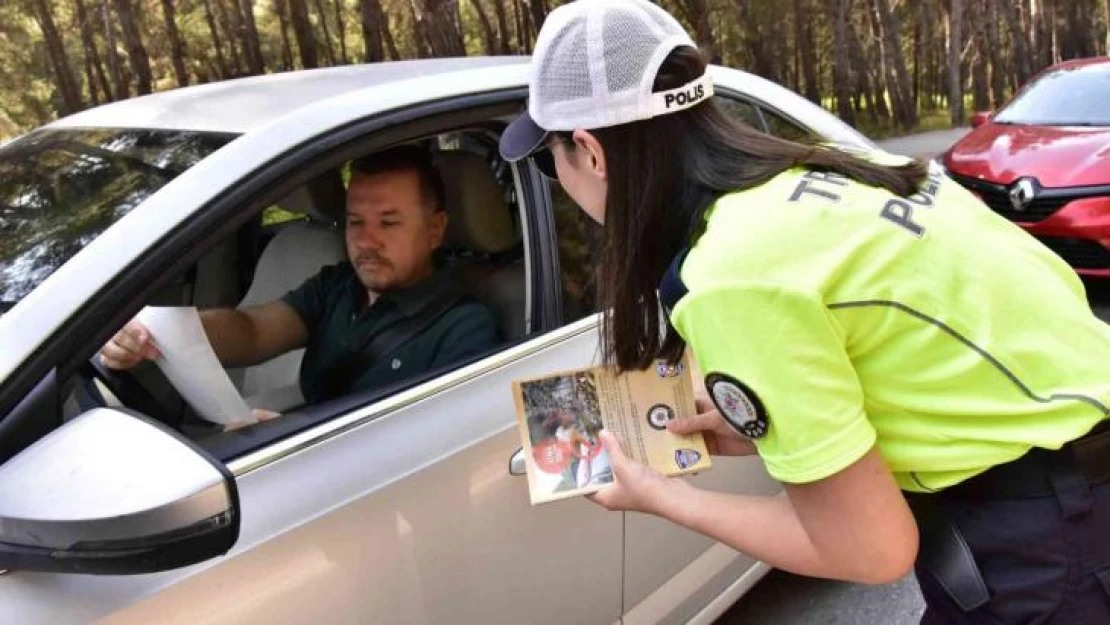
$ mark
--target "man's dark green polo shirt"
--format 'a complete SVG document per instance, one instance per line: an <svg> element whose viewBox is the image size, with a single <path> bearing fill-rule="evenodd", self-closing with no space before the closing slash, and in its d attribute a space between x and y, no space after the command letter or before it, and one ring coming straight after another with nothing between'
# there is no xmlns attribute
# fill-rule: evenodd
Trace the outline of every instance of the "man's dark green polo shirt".
<svg viewBox="0 0 1110 625"><path fill-rule="evenodd" d="M444 269L411 288L382 294L367 308L368 294L349 262L326 267L299 287L285 295L282 300L294 309L306 325L309 337L300 372L300 386L306 401L313 403L330 399L327 389L336 386L321 379L347 350L361 350L387 328L417 314L453 288L452 276ZM374 362L347 387L353 391L384 386L481 352L496 345L498 341L497 323L493 314L482 304L470 299L462 299L419 334L378 362Z"/></svg>

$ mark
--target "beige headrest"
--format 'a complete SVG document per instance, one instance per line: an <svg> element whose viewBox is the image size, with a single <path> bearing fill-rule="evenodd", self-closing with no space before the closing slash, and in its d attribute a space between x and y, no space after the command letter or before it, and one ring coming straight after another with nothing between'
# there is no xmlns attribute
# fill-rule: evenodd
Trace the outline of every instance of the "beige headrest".
<svg viewBox="0 0 1110 625"><path fill-rule="evenodd" d="M307 214L318 220L335 225L344 223L346 208L346 193L339 170L329 170L295 189L276 204L289 211Z"/></svg>
<svg viewBox="0 0 1110 625"><path fill-rule="evenodd" d="M520 241L504 198L504 191L498 184L486 160L478 156L462 152L439 152L434 155L435 163L441 174L445 186L446 209L449 215L448 242L464 246L480 253L499 253L511 248Z"/></svg>

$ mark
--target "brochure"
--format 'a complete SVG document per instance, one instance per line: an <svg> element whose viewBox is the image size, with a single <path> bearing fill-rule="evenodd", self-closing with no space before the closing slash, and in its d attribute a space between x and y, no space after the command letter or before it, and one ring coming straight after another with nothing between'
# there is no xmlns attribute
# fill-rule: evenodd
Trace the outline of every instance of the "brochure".
<svg viewBox="0 0 1110 625"><path fill-rule="evenodd" d="M688 359L684 360L673 367L660 360L652 368L617 375L615 367L600 367L556 373L533 379L513 381L513 389L519 430L526 458L530 497L532 505L595 492L613 482L613 472L598 434L603 427L615 435L630 458L650 466L666 475L689 474L708 470L712 463L701 434L679 436L666 429L668 420L688 418L696 413Z"/></svg>

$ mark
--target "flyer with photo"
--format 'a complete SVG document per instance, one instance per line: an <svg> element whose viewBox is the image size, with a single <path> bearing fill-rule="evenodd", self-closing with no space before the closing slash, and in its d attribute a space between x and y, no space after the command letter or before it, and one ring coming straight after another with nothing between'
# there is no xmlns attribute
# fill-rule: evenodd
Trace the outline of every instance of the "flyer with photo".
<svg viewBox="0 0 1110 625"><path fill-rule="evenodd" d="M613 472L598 434L603 427L615 435L630 458L653 467L665 475L678 475L706 471L712 464L701 434L679 436L666 429L668 420L688 418L696 413L688 359L673 367L660 360L650 369L617 375L614 367L601 367L549 374L543 377L512 382L518 425L526 458L530 497L532 505L595 492L613 482Z"/></svg>

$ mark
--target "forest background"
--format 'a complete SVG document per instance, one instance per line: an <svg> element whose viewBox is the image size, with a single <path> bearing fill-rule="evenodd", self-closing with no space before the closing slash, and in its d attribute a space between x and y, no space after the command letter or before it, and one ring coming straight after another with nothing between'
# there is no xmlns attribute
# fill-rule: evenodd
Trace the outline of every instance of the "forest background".
<svg viewBox="0 0 1110 625"><path fill-rule="evenodd" d="M0 0L0 142L58 117L107 102L188 85L289 70L403 59L474 55L528 54L546 15L560 2L543 0ZM874 137L962 124L971 111L996 109L1036 72L1057 61L1107 54L1110 41L1107 28L1110 0L662 0L658 3L680 19L715 62L761 75L797 91Z"/></svg>

